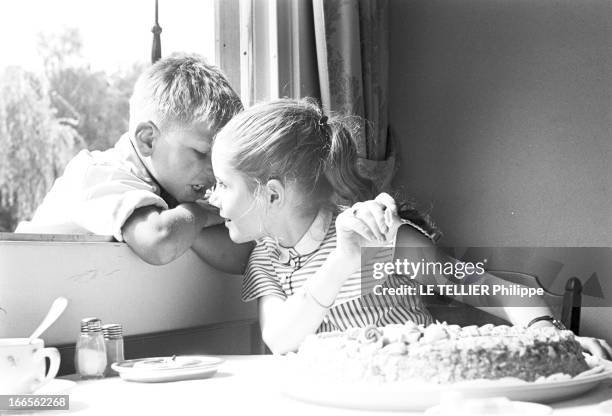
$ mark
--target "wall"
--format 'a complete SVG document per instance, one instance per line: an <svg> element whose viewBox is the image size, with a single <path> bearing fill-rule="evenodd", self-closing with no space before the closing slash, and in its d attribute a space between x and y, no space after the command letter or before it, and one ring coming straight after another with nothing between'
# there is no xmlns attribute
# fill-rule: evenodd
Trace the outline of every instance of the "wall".
<svg viewBox="0 0 612 416"><path fill-rule="evenodd" d="M445 234L441 244L475 246L612 246L612 48L612 3L604 0L563 1L541 0L390 0L390 120L401 147L402 164L396 177L396 184L426 207L432 203L432 215ZM602 310L586 310L582 324L585 332L604 334L612 339L612 331L603 330L597 316ZM605 293L612 298L612 287L604 286ZM606 310L603 316L610 323L612 313Z"/></svg>
<svg viewBox="0 0 612 416"><path fill-rule="evenodd" d="M152 266L139 259L125 243L77 241L41 241L53 236L42 236L40 241L15 241L21 234L0 234L0 322L0 337L27 337L37 327L55 298L62 295L69 300L68 308L58 320L43 336L47 345L61 345L75 343L79 333L79 323L82 318L94 316L102 319L103 323L122 323L126 337L198 327L198 333L207 328L236 327L236 322L256 322L257 310L255 303L243 303L240 299L241 277L221 273L206 264L194 252L189 251L175 261L163 266ZM250 342L250 329L245 325L244 343Z"/></svg>

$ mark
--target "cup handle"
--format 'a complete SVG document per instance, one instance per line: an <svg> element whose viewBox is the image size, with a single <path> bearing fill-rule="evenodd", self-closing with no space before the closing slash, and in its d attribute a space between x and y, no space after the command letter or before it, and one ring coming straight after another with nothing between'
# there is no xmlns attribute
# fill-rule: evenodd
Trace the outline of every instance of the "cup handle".
<svg viewBox="0 0 612 416"><path fill-rule="evenodd" d="M57 375L59 369L60 361L60 355L58 350L55 348L46 347L48 348L43 348L37 351L35 355L36 360L42 356L43 360L46 356L50 361L50 366L48 372L35 388L36 390L47 384L50 381Z"/></svg>

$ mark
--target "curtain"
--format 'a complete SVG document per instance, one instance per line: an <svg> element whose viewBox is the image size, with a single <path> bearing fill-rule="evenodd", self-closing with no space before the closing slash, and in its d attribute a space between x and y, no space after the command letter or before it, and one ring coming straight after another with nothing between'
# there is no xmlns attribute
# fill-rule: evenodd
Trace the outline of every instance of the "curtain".
<svg viewBox="0 0 612 416"><path fill-rule="evenodd" d="M321 102L324 110L360 116L363 121L360 135L357 139L358 153L360 157L359 166L361 173L372 180L382 189L388 188L395 172L396 164L396 154L389 131L388 118L388 0L312 0L316 52Z"/></svg>
<svg viewBox="0 0 612 416"><path fill-rule="evenodd" d="M296 97L312 96L319 99L325 111L359 116L364 121L357 143L360 172L375 182L381 190L387 190L395 172L397 155L393 138L389 133L388 108L388 0L291 0L271 2L263 0L217 0L218 16L224 16L229 23L220 24L218 45L224 45L218 51L222 68L231 75L237 72L235 68L240 67L240 71L254 71L249 85L240 85L239 74L232 77L241 90L255 89L263 93L257 99L285 96ZM269 18L276 14L276 24L271 31ZM276 71L276 78L268 75ZM240 36L234 34L239 30Z"/></svg>

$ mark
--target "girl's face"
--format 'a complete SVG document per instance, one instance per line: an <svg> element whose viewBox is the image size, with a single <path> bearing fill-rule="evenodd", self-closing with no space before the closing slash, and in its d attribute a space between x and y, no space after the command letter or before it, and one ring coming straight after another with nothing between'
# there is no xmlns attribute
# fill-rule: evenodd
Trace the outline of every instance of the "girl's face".
<svg viewBox="0 0 612 416"><path fill-rule="evenodd" d="M208 202L220 210L219 215L225 219L225 225L229 232L230 238L236 243L245 243L263 237L264 223L265 214L261 204L250 189L244 177L237 171L232 168L229 162L226 145L222 142L213 144L212 165L216 184Z"/></svg>

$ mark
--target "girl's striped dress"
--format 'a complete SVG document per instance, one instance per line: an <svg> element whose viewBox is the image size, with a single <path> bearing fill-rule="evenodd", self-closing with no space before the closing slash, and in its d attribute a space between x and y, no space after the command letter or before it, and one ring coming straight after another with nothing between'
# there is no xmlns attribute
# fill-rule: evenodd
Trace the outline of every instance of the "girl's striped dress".
<svg viewBox="0 0 612 416"><path fill-rule="evenodd" d="M265 296L276 296L285 299L295 294L307 280L311 276L318 270L336 246L335 213L321 209L309 229L295 247L289 248L281 247L274 239L266 237L258 241L251 254L244 277L242 289L242 301L249 301ZM404 276L392 275L382 280L371 279L372 264L376 261L392 261L393 257L394 247L386 247L378 250L373 260L364 268L351 275L342 287L335 301L317 332L325 332L369 325L383 326L389 324L400 324L409 321L426 325L432 323L432 317L425 307L419 295L385 296L378 295L373 292L373 286L381 284L386 287L415 286L419 284Z"/></svg>

